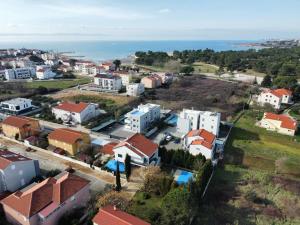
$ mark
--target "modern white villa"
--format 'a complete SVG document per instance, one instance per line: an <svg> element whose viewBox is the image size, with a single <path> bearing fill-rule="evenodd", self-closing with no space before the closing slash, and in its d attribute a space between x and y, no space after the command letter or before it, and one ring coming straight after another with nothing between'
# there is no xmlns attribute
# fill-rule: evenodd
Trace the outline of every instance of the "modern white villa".
<svg viewBox="0 0 300 225"><path fill-rule="evenodd" d="M119 76L108 74L97 74L94 78L94 84L100 89L104 91L117 91L121 90L122 86L122 80Z"/></svg>
<svg viewBox="0 0 300 225"><path fill-rule="evenodd" d="M140 133L144 133L146 132L148 128L150 128L152 124L160 119L160 105L152 104L149 103L144 105L140 105L136 108L131 111L125 115L125 128L133 132Z"/></svg>
<svg viewBox="0 0 300 225"><path fill-rule="evenodd" d="M183 110L179 115L177 125L177 131L180 133L185 134L192 130L204 129L212 133L218 137L221 119L221 113L216 112L202 111L183 109Z"/></svg>
<svg viewBox="0 0 300 225"><path fill-rule="evenodd" d="M263 106L266 104L270 104L273 108L278 109L282 108L282 104L293 104L292 97L292 93L290 90L284 89L277 89L273 90L269 89L266 89L260 93L257 98L257 102L258 104Z"/></svg>
<svg viewBox="0 0 300 225"><path fill-rule="evenodd" d="M19 115L21 114L32 110L32 100L24 98L17 98L6 101L0 102L0 111L1 111L6 114Z"/></svg>
<svg viewBox="0 0 300 225"><path fill-rule="evenodd" d="M145 89L143 84L141 83L131 83L126 86L126 92L128 96L139 96L144 93Z"/></svg>

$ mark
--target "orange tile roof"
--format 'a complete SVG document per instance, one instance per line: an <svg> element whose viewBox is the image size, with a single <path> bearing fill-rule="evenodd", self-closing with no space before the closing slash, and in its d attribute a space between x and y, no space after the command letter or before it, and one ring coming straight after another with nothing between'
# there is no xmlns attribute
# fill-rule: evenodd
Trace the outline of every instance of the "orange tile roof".
<svg viewBox="0 0 300 225"><path fill-rule="evenodd" d="M193 130L189 132L186 136L189 137L195 137L199 136L200 139L193 140L191 144L194 145L202 145L207 148L212 149L214 140L215 140L216 136L212 133L204 129L199 129L201 130Z"/></svg>
<svg viewBox="0 0 300 225"><path fill-rule="evenodd" d="M30 217L38 213L53 202L60 204L64 202L82 189L89 184L89 181L75 175L64 172L53 178L49 178L45 180L40 183L34 184L22 190L18 191L11 195L1 201L1 203L7 205L19 213L27 217Z"/></svg>
<svg viewBox="0 0 300 225"><path fill-rule="evenodd" d="M281 97L285 95L290 96L292 96L292 92L290 90L284 89L277 89L273 90L270 90L269 92L274 95L278 97Z"/></svg>
<svg viewBox="0 0 300 225"><path fill-rule="evenodd" d="M268 112L267 111L264 115L264 118L267 119L279 121L281 121L281 127L284 128L294 130L298 129L297 128L297 121L290 117L286 115L281 114L281 115L276 114Z"/></svg>
<svg viewBox="0 0 300 225"><path fill-rule="evenodd" d="M98 225L150 225L150 223L144 221L138 218L120 210L111 205L109 205L99 210L98 214L93 218L93 222Z"/></svg>
<svg viewBox="0 0 300 225"><path fill-rule="evenodd" d="M7 150L3 150L1 151L0 152L0 169L4 169L12 163L15 162L25 161L29 161L32 160L19 154L14 153Z"/></svg>
<svg viewBox="0 0 300 225"><path fill-rule="evenodd" d="M137 133L137 134L132 135L132 136L120 143L116 146L113 148L115 149L119 147L126 146L132 150L136 153L140 155L142 153L147 156L150 157L157 151L158 147L158 145L145 137L145 136L142 135Z"/></svg>
<svg viewBox="0 0 300 225"><path fill-rule="evenodd" d="M70 144L74 144L77 141L83 138L83 135L85 135L85 133L78 131L66 128L61 128L53 131L48 135L48 139L51 139L56 140Z"/></svg>
<svg viewBox="0 0 300 225"><path fill-rule="evenodd" d="M54 107L54 108L66 111L78 113L82 112L88 105L89 104L82 102L78 103L64 102L63 102L58 105L59 106Z"/></svg>
<svg viewBox="0 0 300 225"><path fill-rule="evenodd" d="M110 155L114 155L113 149L117 144L118 146L118 143L112 142L113 143L109 143L103 146L100 150L100 152L106 154Z"/></svg>
<svg viewBox="0 0 300 225"><path fill-rule="evenodd" d="M3 124L11 126L20 128L24 127L24 126L29 124L29 122L33 121L37 121L37 120L30 118L22 116L10 116L6 118L2 123Z"/></svg>

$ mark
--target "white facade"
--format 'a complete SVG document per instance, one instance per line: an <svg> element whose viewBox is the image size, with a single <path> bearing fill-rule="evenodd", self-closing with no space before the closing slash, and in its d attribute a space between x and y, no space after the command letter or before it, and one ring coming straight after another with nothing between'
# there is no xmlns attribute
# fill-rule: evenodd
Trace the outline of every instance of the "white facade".
<svg viewBox="0 0 300 225"><path fill-rule="evenodd" d="M26 160L27 159L22 160L22 156L7 151L7 154L3 155L1 154L0 158L3 158L17 157L21 158L21 160L12 162L7 166L4 168L0 168L0 193L5 191L14 192L18 190L20 188L30 183L34 177L38 176L39 174L39 168L38 161L35 161L30 159Z"/></svg>
<svg viewBox="0 0 300 225"><path fill-rule="evenodd" d="M6 101L4 101L0 103L0 108L1 110L10 114L13 114L18 115L23 112L28 111L32 109L32 100L23 98L15 98L17 99L13 99Z"/></svg>
<svg viewBox="0 0 300 225"><path fill-rule="evenodd" d="M143 133L147 131L147 130L154 122L159 120L160 118L160 105L152 104L149 103L145 105L139 105L137 109L134 109L130 112L125 115L125 128L131 131L139 133Z"/></svg>
<svg viewBox="0 0 300 225"><path fill-rule="evenodd" d="M132 96L139 96L144 93L145 89L143 84L141 83L130 83L132 84L128 84L126 87L126 89L127 95Z"/></svg>
<svg viewBox="0 0 300 225"><path fill-rule="evenodd" d="M80 124L93 118L99 115L100 115L100 110L98 109L98 105L90 103L91 104L87 104L87 106L82 110L71 111L73 110L66 108L65 110L64 108L59 106L52 108L52 112L55 116L56 119L60 119L65 122L72 122ZM72 103L66 103L69 104L74 104Z"/></svg>
<svg viewBox="0 0 300 225"><path fill-rule="evenodd" d="M122 82L122 85L127 87L130 83L132 79L132 75L128 73L129 74L120 74L116 73L116 75L117 75L121 78Z"/></svg>
<svg viewBox="0 0 300 225"><path fill-rule="evenodd" d="M275 90L271 90L263 91L257 98L257 103L261 105L270 104L273 108L278 109L282 108L281 107L281 104L293 104L291 92L285 89L277 89Z"/></svg>
<svg viewBox="0 0 300 225"><path fill-rule="evenodd" d="M50 79L56 76L56 73L52 72L52 71L50 66L37 66L36 69L36 75L37 79L44 80Z"/></svg>
<svg viewBox="0 0 300 225"><path fill-rule="evenodd" d="M120 77L111 75L109 74L97 74L94 78L94 84L98 86L101 89L105 91L117 91L121 90L122 86L122 81Z"/></svg>
<svg viewBox="0 0 300 225"><path fill-rule="evenodd" d="M33 77L34 75L35 77L35 70L32 68L17 68L15 69L9 69L5 70L5 79L9 81L9 80L22 79L28 79Z"/></svg>
<svg viewBox="0 0 300 225"><path fill-rule="evenodd" d="M221 119L221 114L217 112L201 111L185 109L183 109L183 110L179 115L177 123L177 131L181 133L185 134L191 130L204 129L212 133L217 136L218 136Z"/></svg>

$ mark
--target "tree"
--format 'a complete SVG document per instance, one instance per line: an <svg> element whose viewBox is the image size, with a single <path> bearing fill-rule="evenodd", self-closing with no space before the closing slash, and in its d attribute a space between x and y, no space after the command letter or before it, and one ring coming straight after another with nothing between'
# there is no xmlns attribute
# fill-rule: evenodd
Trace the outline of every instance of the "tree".
<svg viewBox="0 0 300 225"><path fill-rule="evenodd" d="M117 160L116 178L116 191L119 191L117 192L121 191L121 187L120 172L119 167L119 163Z"/></svg>
<svg viewBox="0 0 300 225"><path fill-rule="evenodd" d="M126 210L129 203L129 201L125 193L121 192L109 191L111 192L106 192L104 195L100 196L97 202L96 206L99 208L106 207L104 206L110 205L114 205L118 207L118 208L122 210Z"/></svg>
<svg viewBox="0 0 300 225"><path fill-rule="evenodd" d="M113 61L113 63L115 66L115 70L118 70L120 68L121 64L121 60L117 59Z"/></svg>
<svg viewBox="0 0 300 225"><path fill-rule="evenodd" d="M295 77L285 76L279 76L275 78L273 82L273 85L278 87L279 88L287 88L289 89L294 87L297 86L298 82L296 78Z"/></svg>
<svg viewBox="0 0 300 225"><path fill-rule="evenodd" d="M263 80L261 84L262 87L271 87L272 85L272 79L270 75L266 75Z"/></svg>
<svg viewBox="0 0 300 225"><path fill-rule="evenodd" d="M131 157L127 154L126 153L125 163L125 167L126 179L129 180L131 173Z"/></svg>
<svg viewBox="0 0 300 225"><path fill-rule="evenodd" d="M189 75L194 72L194 68L191 66L185 66L181 68L180 73L183 73L185 75Z"/></svg>

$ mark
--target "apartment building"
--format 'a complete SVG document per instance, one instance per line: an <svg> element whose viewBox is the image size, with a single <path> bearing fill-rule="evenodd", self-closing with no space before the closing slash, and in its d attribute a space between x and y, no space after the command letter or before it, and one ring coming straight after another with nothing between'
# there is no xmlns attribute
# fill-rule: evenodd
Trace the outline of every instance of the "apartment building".
<svg viewBox="0 0 300 225"><path fill-rule="evenodd" d="M122 86L122 81L120 77L118 76L113 75L109 74L97 74L94 78L94 84L98 86L97 87L104 91L117 91L121 90Z"/></svg>
<svg viewBox="0 0 300 225"><path fill-rule="evenodd" d="M41 80L45 80L50 79L56 76L56 73L53 72L51 68L52 67L48 65L44 65L42 66L37 66L36 69L36 78Z"/></svg>
<svg viewBox="0 0 300 225"><path fill-rule="evenodd" d="M35 70L33 68L27 67L29 68L23 68L9 69L5 70L5 79L9 81L11 80L22 79L29 79L35 76Z"/></svg>
<svg viewBox="0 0 300 225"><path fill-rule="evenodd" d="M16 98L6 101L0 102L0 111L6 114L19 115L21 114L32 110L32 100L24 98Z"/></svg>
<svg viewBox="0 0 300 225"><path fill-rule="evenodd" d="M141 83L131 83L126 86L126 92L128 96L139 96L144 93L145 89L143 84Z"/></svg>
<svg viewBox="0 0 300 225"><path fill-rule="evenodd" d="M177 123L177 131L184 134L192 130L195 130L204 129L212 133L217 136L218 136L220 127L221 118L221 114L217 112L201 111L185 109L183 109L183 110L179 115Z"/></svg>
<svg viewBox="0 0 300 225"><path fill-rule="evenodd" d="M147 88L151 89L159 87L162 85L162 78L159 76L155 74L148 76L141 79L141 83L144 84L144 87Z"/></svg>
<svg viewBox="0 0 300 225"><path fill-rule="evenodd" d="M282 106L282 104L293 104L292 97L292 93L290 90L284 89L276 89L272 90L270 89L266 89L260 93L257 98L257 103L261 105L269 104L276 109L280 109Z"/></svg>
<svg viewBox="0 0 300 225"><path fill-rule="evenodd" d="M125 128L131 131L138 133L145 133L151 126L155 122L159 120L160 118L160 105L152 104L149 103L144 105L139 105L138 108L133 109L133 110L125 115Z"/></svg>

